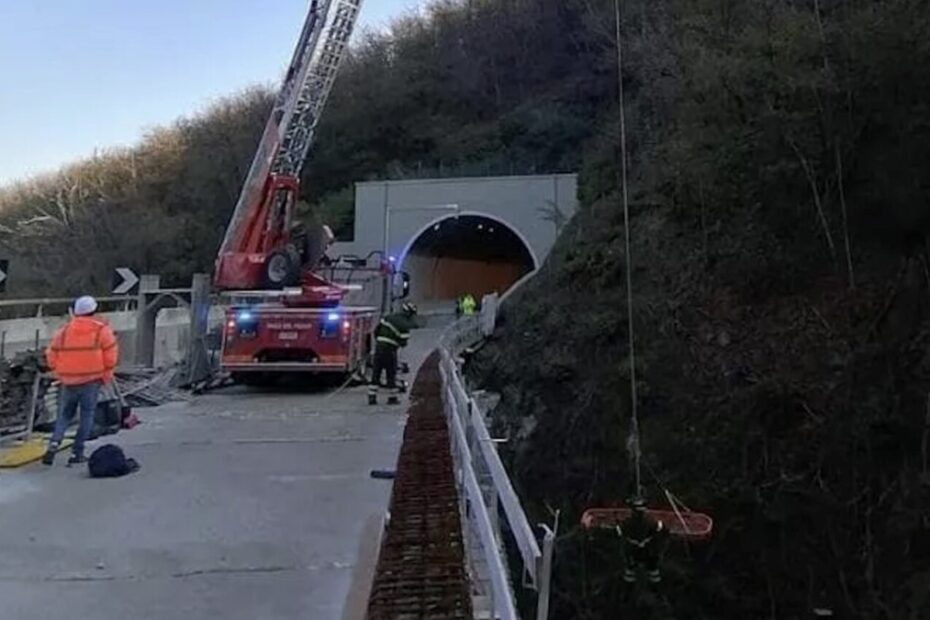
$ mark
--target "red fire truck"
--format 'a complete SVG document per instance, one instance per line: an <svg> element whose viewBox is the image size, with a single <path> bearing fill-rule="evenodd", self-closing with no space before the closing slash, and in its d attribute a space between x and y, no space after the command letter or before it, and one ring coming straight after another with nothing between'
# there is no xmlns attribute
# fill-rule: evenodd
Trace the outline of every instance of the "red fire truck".
<svg viewBox="0 0 930 620"><path fill-rule="evenodd" d="M235 292L233 303L226 310L222 349L222 367L242 384L264 384L280 373L330 373L362 376L372 348L372 336L385 297L403 297L408 286L407 275L402 273L401 291L391 291L394 272L379 266L361 267L357 266L333 270L333 280L320 278L321 286L339 288L339 293L328 303L318 301L307 303L303 287L278 291ZM350 283L334 284L341 271L342 280Z"/></svg>
<svg viewBox="0 0 930 620"><path fill-rule="evenodd" d="M257 382L279 372L352 373L362 368L368 355L372 333L381 312L388 309L394 297L395 272L392 263L381 256L341 261L349 275L340 282L334 267L327 278L321 272L332 236L325 225L308 231L296 219L301 173L320 117L355 24L361 0L313 0L291 62L236 205L216 261L213 285L230 301L223 330L221 367L245 383ZM365 303L349 303L354 292L373 293L361 296ZM360 273L368 274L359 285L357 278Z"/></svg>

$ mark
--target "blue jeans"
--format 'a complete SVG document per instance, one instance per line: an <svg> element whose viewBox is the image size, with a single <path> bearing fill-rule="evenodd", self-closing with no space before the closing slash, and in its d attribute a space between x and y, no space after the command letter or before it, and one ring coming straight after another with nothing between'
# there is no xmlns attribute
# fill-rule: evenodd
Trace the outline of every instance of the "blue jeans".
<svg viewBox="0 0 930 620"><path fill-rule="evenodd" d="M66 430L71 423L80 407L80 418L78 430L72 449L74 455L83 456L84 446L93 428L95 413L99 392L102 384L99 380L91 383L72 386L61 386L59 394L59 411L48 449L56 449L63 439Z"/></svg>

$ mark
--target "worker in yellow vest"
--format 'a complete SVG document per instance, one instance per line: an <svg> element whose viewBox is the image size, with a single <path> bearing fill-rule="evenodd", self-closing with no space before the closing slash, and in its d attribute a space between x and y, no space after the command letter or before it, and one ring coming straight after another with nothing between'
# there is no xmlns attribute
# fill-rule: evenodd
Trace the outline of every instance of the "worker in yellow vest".
<svg viewBox="0 0 930 620"><path fill-rule="evenodd" d="M462 308L462 314L465 316L470 316L475 314L477 308L477 304L475 298L470 294L466 294L462 300L461 306Z"/></svg>

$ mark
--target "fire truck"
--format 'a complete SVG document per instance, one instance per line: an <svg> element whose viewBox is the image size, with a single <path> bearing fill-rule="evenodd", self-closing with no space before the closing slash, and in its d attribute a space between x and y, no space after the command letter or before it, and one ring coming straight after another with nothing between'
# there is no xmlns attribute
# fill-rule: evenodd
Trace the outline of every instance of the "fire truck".
<svg viewBox="0 0 930 620"><path fill-rule="evenodd" d="M362 370L370 352L372 333L381 312L391 307L398 276L392 262L379 253L364 259L353 257L333 262L325 254L334 237L325 225L308 231L296 217L301 172L314 137L314 133L349 42L362 0L316 0L312 1L293 56L238 199L216 260L213 284L228 302L222 336L221 367L243 383L259 383L280 372L338 373L347 374ZM331 265L329 274L322 273L326 264Z"/></svg>

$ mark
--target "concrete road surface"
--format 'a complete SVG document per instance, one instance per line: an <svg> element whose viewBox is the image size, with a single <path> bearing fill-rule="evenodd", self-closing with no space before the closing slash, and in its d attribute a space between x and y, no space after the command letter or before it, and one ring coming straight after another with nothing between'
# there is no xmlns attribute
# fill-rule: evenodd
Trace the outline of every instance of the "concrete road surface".
<svg viewBox="0 0 930 620"><path fill-rule="evenodd" d="M367 584L358 584L372 563L376 543L370 539L387 507L391 483L369 479L369 469L394 467L404 425L404 408L368 408L363 386L336 393L276 393L235 387L196 398L191 402L138 410L144 424L90 445L113 441L142 463L142 471L121 479L101 480L87 478L85 468L65 468L66 454L50 469L39 464L0 473L0 618L7 620L46 620L50 618L98 620L198 619L219 618L226 620L341 619L347 598L356 609L365 593ZM414 371L435 342L436 331L418 331L404 356ZM368 547L361 562L359 549Z"/></svg>

